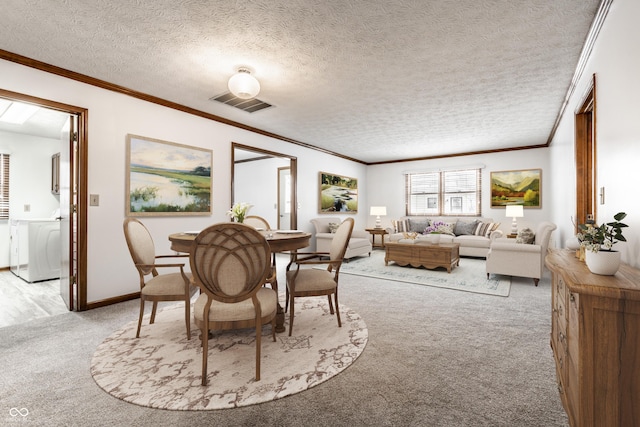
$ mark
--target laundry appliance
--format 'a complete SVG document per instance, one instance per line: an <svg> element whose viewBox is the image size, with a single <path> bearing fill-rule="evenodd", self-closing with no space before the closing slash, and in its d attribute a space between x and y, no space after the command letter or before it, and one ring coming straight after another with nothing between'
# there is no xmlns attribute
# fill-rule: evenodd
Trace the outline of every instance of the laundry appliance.
<svg viewBox="0 0 640 427"><path fill-rule="evenodd" d="M60 221L56 219L42 218L38 219L11 219L10 230L11 247L10 258L10 270L17 276L28 282L33 282L60 278L61 251L60 240Z"/></svg>

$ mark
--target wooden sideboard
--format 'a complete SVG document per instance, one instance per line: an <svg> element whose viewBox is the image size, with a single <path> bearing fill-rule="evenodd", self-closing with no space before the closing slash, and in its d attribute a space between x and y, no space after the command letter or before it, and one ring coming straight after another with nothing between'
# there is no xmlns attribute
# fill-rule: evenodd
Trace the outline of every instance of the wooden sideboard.
<svg viewBox="0 0 640 427"><path fill-rule="evenodd" d="M552 314L551 345L555 359L558 389L571 426L577 427L596 426L640 426L640 270L623 264L615 276L601 276L590 273L585 264L577 259L573 251L563 250L553 250L547 255L545 263L552 273Z"/></svg>

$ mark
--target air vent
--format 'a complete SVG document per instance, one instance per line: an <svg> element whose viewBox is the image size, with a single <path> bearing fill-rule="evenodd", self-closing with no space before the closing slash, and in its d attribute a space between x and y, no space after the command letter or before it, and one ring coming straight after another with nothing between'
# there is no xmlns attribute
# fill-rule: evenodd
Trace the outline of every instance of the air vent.
<svg viewBox="0 0 640 427"><path fill-rule="evenodd" d="M222 94L211 98L209 100L220 102L231 106L247 112L252 113L268 108L272 107L272 105L256 98L249 99L245 99L239 98L229 92L226 92Z"/></svg>

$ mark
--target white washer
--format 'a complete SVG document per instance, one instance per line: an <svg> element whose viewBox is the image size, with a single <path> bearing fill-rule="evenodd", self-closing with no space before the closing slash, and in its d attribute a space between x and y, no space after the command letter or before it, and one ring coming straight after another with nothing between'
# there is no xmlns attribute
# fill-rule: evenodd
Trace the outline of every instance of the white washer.
<svg viewBox="0 0 640 427"><path fill-rule="evenodd" d="M10 268L13 273L28 282L33 282L60 278L61 247L60 242L60 221L53 219L16 219L11 221L10 234L11 241Z"/></svg>

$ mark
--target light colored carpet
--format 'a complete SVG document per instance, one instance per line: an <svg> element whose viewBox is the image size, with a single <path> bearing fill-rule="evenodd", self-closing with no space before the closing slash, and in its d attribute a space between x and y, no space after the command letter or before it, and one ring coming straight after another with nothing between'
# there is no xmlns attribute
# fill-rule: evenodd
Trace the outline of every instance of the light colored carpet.
<svg viewBox="0 0 640 427"><path fill-rule="evenodd" d="M136 321L130 322L107 338L97 349L91 362L91 374L98 385L113 396L128 402L147 407L177 410L206 410L239 407L269 401L300 392L326 381L351 365L364 350L368 337L367 327L358 314L341 304L342 328L338 327L335 315L330 315L326 298L305 298L296 303L296 320L293 337L288 337L288 331L277 335L273 343L270 326L263 327L261 367L261 381L255 381L255 329L221 332L215 332L209 343L208 386L201 386L202 352L198 330L192 322L192 339L187 341L184 323L184 309L179 305L159 312L153 325L149 325L147 315L139 339L135 339Z"/></svg>
<svg viewBox="0 0 640 427"><path fill-rule="evenodd" d="M446 269L442 268L433 269L417 268L409 266L404 267L390 261L386 267L384 262L385 252L381 250L374 250L370 256L364 256L353 258L347 263L342 263L341 273L357 275L400 282L404 282L477 293L507 297L510 291L511 278L507 276L492 275L487 279L485 267L485 260L480 258L461 258L459 266L452 269L451 273L447 273Z"/></svg>

